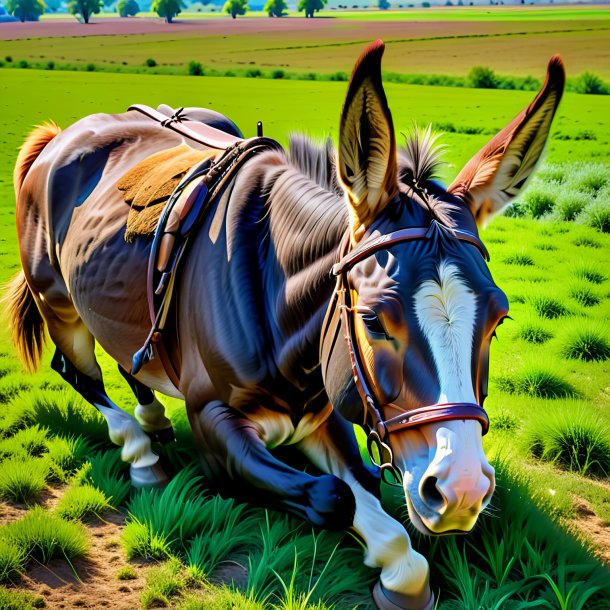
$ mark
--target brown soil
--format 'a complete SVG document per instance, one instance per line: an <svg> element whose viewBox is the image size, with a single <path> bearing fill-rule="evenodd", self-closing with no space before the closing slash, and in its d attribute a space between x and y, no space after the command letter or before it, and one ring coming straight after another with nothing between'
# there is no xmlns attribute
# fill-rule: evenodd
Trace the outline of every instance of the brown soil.
<svg viewBox="0 0 610 610"><path fill-rule="evenodd" d="M596 515L588 501L578 496L574 496L574 501L578 518L570 522L570 527L581 537L588 543L592 545L592 553L605 564L610 565L610 525Z"/></svg>
<svg viewBox="0 0 610 610"><path fill-rule="evenodd" d="M258 34L301 34L302 41L319 42L329 42L327 30L332 30L332 42L358 41L359 46L379 36L388 40L402 40L414 38L448 36L463 34L475 35L545 30L544 23L514 22L450 21L357 21L332 17L320 17L315 19L315 31L312 31L310 20L300 17L290 17L279 19L241 18L236 20L214 18L180 19L169 25L161 19L148 17L95 19L87 25L78 22L73 17L35 22L10 22L0 23L0 40L32 38L100 36L112 35L163 34L170 36L180 36L185 34L207 36ZM552 28L558 30L570 29L575 26L567 21L554 23Z"/></svg>
<svg viewBox="0 0 610 610"><path fill-rule="evenodd" d="M118 580L117 575L120 568L130 565L125 559L120 543L121 530L126 517L117 511L104 515L104 520L93 520L85 524L90 536L90 550L87 556L76 560L72 566L64 559L55 559L46 566L36 561L32 563L26 573L17 584L19 590L42 597L48 610L80 608L122 610L136 610L140 608L139 596L145 584L144 573L140 568L142 564L135 565L137 578L132 580ZM26 512L27 507L0 503L0 523L4 524L19 518ZM49 490L43 503L47 509L57 502L60 495L59 490Z"/></svg>

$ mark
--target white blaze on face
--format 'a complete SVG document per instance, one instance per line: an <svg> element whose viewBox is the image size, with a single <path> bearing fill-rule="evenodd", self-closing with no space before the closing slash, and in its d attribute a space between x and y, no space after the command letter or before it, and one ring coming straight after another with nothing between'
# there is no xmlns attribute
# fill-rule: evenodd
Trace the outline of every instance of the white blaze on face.
<svg viewBox="0 0 610 610"><path fill-rule="evenodd" d="M439 281L433 280L424 281L414 297L415 311L421 329L429 343L437 371L440 388L439 403L452 402L476 402L473 389L471 369L471 362L474 326L476 311L476 297L460 276L458 267L443 260L438 267Z"/></svg>

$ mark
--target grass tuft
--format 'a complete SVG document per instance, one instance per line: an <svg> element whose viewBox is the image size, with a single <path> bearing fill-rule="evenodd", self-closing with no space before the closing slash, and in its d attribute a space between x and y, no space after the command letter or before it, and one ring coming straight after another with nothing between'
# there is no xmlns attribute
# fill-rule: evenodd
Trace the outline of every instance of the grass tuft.
<svg viewBox="0 0 610 610"><path fill-rule="evenodd" d="M571 287L569 295L583 307L591 307L600 303L600 298L588 285L579 285Z"/></svg>
<svg viewBox="0 0 610 610"><path fill-rule="evenodd" d="M134 526L133 532L135 539L124 537L124 545L129 557L136 557L144 549L144 555L153 554L158 557L160 552L164 553L167 545L177 544L194 536L201 530L205 529L209 509L207 505L211 500L201 486L202 477L195 475L196 466L190 466L179 472L164 490L154 489L142 489L137 491L128 504L129 519L145 527L146 531L138 526Z"/></svg>
<svg viewBox="0 0 610 610"><path fill-rule="evenodd" d="M534 261L532 257L526 254L520 253L514 253L504 258L503 262L507 264L523 266L534 266Z"/></svg>
<svg viewBox="0 0 610 610"><path fill-rule="evenodd" d="M529 302L535 311L540 317L548 319L554 319L565 315L569 312L564 305L557 299L541 294L536 295L529 296Z"/></svg>
<svg viewBox="0 0 610 610"><path fill-rule="evenodd" d="M165 559L171 555L171 547L170 543L165 535L153 532L150 525L143 523L132 517L131 519L125 526L122 533L122 544L126 555L129 560L139 557L148 558Z"/></svg>
<svg viewBox="0 0 610 610"><path fill-rule="evenodd" d="M589 282L593 284L602 284L606 280L606 276L596 267L592 265L582 265L574 270L574 275L578 278Z"/></svg>
<svg viewBox="0 0 610 610"><path fill-rule="evenodd" d="M120 450L115 449L96 453L84 466L81 473L81 479L89 483L101 491L106 497L113 507L118 508L125 500L129 494L131 489L131 484L129 479L125 475L127 467L120 457Z"/></svg>
<svg viewBox="0 0 610 610"><path fill-rule="evenodd" d="M124 566L118 570L116 575L117 579L122 581L125 580L132 580L137 579L138 576L136 571L133 567L129 566Z"/></svg>
<svg viewBox="0 0 610 610"><path fill-rule="evenodd" d="M552 188L549 188L547 185L541 184L537 186L529 188L524 194L523 199L524 201L523 206L530 216L536 219L540 218L550 213L553 209L555 205L555 196Z"/></svg>
<svg viewBox="0 0 610 610"><path fill-rule="evenodd" d="M146 575L147 587L142 593L140 597L140 601L144 609L156 607L170 607L172 599L180 595L186 586L183 566L177 558L173 557L164 563L156 567L150 568Z"/></svg>
<svg viewBox="0 0 610 610"><path fill-rule="evenodd" d="M25 550L15 545L10 544L5 540L0 537L0 582L6 582L16 578L24 572L25 568L26 554ZM0 608L3 606L0 603Z"/></svg>
<svg viewBox="0 0 610 610"><path fill-rule="evenodd" d="M74 438L65 438L57 436L51 439L47 442L47 446L48 452L46 456L53 478L59 481L64 482L75 473L77 469L81 466L89 450L87 442L80 437Z"/></svg>
<svg viewBox="0 0 610 610"><path fill-rule="evenodd" d="M250 511L244 504L236 505L232 499L223 499L219 496L214 496L205 504L205 529L196 535L189 544L186 555L188 569L193 573L206 576L211 574L215 568L235 550L251 545L252 539L252 519L248 518Z"/></svg>
<svg viewBox="0 0 610 610"><path fill-rule="evenodd" d="M584 209L578 218L579 221L603 233L610 233L610 201L606 201L598 199Z"/></svg>
<svg viewBox="0 0 610 610"><path fill-rule="evenodd" d="M570 406L569 410L557 412L538 417L524 438L530 449L530 453L541 460L552 462L583 476L591 475L605 477L610 474L610 435L603 423L587 410L581 407Z"/></svg>
<svg viewBox="0 0 610 610"><path fill-rule="evenodd" d="M521 325L518 332L518 336L529 343L537 344L541 344L547 341L553 337L553 334L536 321L527 321Z"/></svg>
<svg viewBox="0 0 610 610"><path fill-rule="evenodd" d="M570 397L576 395L576 389L559 374L535 363L532 363L525 366L519 373L509 376L503 376L496 378L496 383L499 389L510 394L523 394L531 397L548 398L561 398Z"/></svg>
<svg viewBox="0 0 610 610"><path fill-rule="evenodd" d="M56 508L57 514L63 518L69 520L82 520L87 517L94 516L100 518L102 514L111 508L107 499L103 493L98 489L90 485L85 484L70 487L61 498Z"/></svg>
<svg viewBox="0 0 610 610"><path fill-rule="evenodd" d="M20 455L34 457L40 456L47 450L48 434L48 430L35 425L18 431L11 437L0 441L0 455Z"/></svg>
<svg viewBox="0 0 610 610"><path fill-rule="evenodd" d="M1 531L0 537L28 553L28 558L33 557L46 564L56 557L62 557L70 561L85 554L88 550L88 538L85 528L80 524L66 521L60 517L37 506L30 511L21 519L5 526Z"/></svg>
<svg viewBox="0 0 610 610"><path fill-rule="evenodd" d="M46 603L42 597L32 595L28 593L13 590L0 586L0 608L3 610L32 610L46 607Z"/></svg>
<svg viewBox="0 0 610 610"><path fill-rule="evenodd" d="M587 194L575 189L562 189L557 196L554 212L554 217L561 221L567 222L575 220L578 216L586 207L590 203L591 197Z"/></svg>
<svg viewBox="0 0 610 610"><path fill-rule="evenodd" d="M593 326L582 324L569 332L563 342L561 348L561 352L562 356L569 359L582 360L587 362L596 361L603 361L610 358L610 344L604 331Z"/></svg>
<svg viewBox="0 0 610 610"><path fill-rule="evenodd" d="M48 464L42 458L23 458L15 457L3 461L0 468L0 497L7 498L19 502L26 503L40 493L44 487L49 470Z"/></svg>
<svg viewBox="0 0 610 610"><path fill-rule="evenodd" d="M513 415L505 411L503 411L494 416L491 424L495 430L512 431L516 430L519 426L519 422L517 418Z"/></svg>

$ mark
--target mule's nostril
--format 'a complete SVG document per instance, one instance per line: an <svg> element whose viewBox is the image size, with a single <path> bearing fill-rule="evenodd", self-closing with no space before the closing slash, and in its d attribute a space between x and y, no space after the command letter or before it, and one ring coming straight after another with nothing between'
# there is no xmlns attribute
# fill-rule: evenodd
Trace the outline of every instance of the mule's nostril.
<svg viewBox="0 0 610 610"><path fill-rule="evenodd" d="M437 477L429 476L422 483L420 487L420 494L423 501L431 510L439 511L446 505L446 501L444 497L437 486L438 481Z"/></svg>

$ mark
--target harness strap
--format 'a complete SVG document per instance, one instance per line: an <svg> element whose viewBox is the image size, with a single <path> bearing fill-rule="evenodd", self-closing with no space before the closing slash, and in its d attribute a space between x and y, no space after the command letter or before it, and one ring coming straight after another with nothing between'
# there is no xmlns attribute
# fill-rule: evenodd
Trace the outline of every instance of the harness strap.
<svg viewBox="0 0 610 610"><path fill-rule="evenodd" d="M129 108L141 112L166 127L206 146L224 150L219 158L214 161L207 159L197 166L183 178L171 195L161 214L152 242L147 271L147 290L151 329L142 347L133 355L131 374L136 375L147 362L154 358L155 349L171 382L178 390L180 381L179 368L169 356L169 352L163 340L163 333L173 301L174 288L181 261L187 248L190 237L200 225L212 203L241 165L255 154L270 150L282 150L281 145L273 139L261 136L244 140L199 123L181 123L180 108L171 119L146 106L136 105ZM168 223L173 210L185 189L198 181L179 214L177 223Z"/></svg>
<svg viewBox="0 0 610 610"><path fill-rule="evenodd" d="M485 259L489 260L488 251L476 235L462 229L450 229L433 220L429 227L418 227L403 229L380 236L365 243L348 253L349 240L344 241L340 250L341 260L333 266L331 274L337 277L337 285L324 321L321 338L321 360L326 359L327 366L339 332L339 326L343 327L351 363L354 383L362 401L364 409L362 426L368 430L367 446L370 458L380 467L382 477L390 484L400 484L402 475L395 463L389 440L389 433L428 423L457 419L478 420L485 435L489 428L489 420L484 408L475 403L446 403L429 405L408 411L396 404L379 405L367 378L366 370L363 364L355 329L355 313L352 306L348 275L349 270L358 263L380 250L402 242L431 238L435 230L441 230L454 238L474 245ZM381 406L394 408L402 412L397 416L384 421ZM379 456L379 464L374 454L376 450ZM335 315L337 307L342 315ZM323 365L323 376L328 374Z"/></svg>

